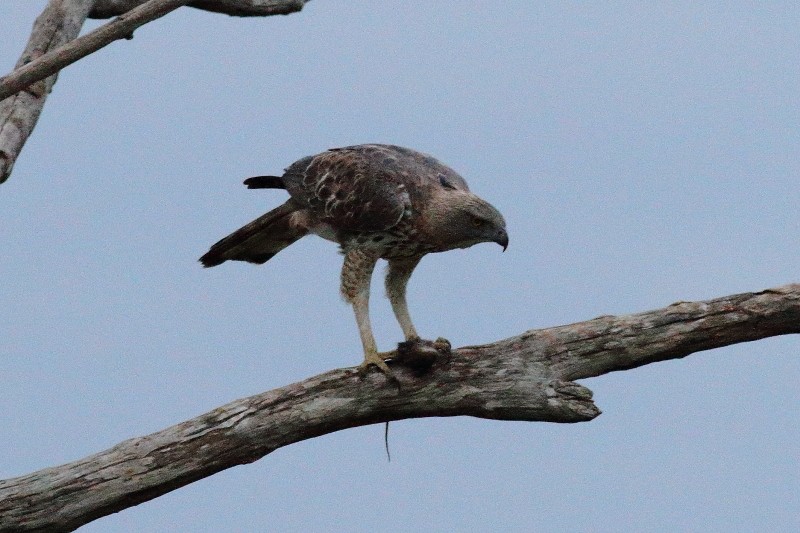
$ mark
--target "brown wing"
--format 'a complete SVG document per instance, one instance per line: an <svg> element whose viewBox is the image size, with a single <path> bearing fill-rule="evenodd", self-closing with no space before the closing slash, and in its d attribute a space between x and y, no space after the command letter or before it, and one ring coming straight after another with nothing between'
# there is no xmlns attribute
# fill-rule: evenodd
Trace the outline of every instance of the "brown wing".
<svg viewBox="0 0 800 533"><path fill-rule="evenodd" d="M339 230L352 231L381 231L390 228L399 222L404 213L424 210L431 188L443 188L469 190L463 178L431 156L405 148L390 145L366 144L334 149L301 159L290 166L280 180L295 201L308 208L317 219ZM271 180L267 185L274 186Z"/></svg>
<svg viewBox="0 0 800 533"><path fill-rule="evenodd" d="M330 150L314 156L305 158L288 167L282 179L293 199L308 207L320 221L329 224L337 230L352 231L380 231L390 228L398 223L403 214L410 206L409 195L407 191L407 180L398 167L380 157L378 152L363 146Z"/></svg>

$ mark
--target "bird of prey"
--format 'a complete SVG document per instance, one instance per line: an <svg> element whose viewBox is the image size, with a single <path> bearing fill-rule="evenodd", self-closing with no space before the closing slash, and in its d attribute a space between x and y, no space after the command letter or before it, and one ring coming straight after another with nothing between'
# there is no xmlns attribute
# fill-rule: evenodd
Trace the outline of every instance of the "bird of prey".
<svg viewBox="0 0 800 533"><path fill-rule="evenodd" d="M406 301L406 285L414 269L425 254L469 247L482 242L494 242L506 249L508 240L504 218L497 209L471 192L462 176L430 156L410 149L389 145L366 144L333 149L301 159L287 168L282 176L257 176L244 181L248 188L286 189L291 196L287 201L214 244L200 260L204 267L212 267L229 260L263 264L283 249L307 234L315 234L339 244L344 257L341 279L341 291L346 301L352 304L364 351L364 361L359 368L363 371L373 364L391 377L383 355L378 353L370 322L368 306L372 273L378 259L389 260L385 283L388 298L407 341L418 341L419 337L410 317Z"/></svg>

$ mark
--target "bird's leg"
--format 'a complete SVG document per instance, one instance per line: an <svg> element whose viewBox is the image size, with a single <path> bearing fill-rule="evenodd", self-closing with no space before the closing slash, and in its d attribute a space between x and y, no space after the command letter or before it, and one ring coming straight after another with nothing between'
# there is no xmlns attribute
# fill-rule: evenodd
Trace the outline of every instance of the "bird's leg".
<svg viewBox="0 0 800 533"><path fill-rule="evenodd" d="M410 259L396 259L389 262L385 283L387 295L389 299L394 313L403 331L406 341L411 341L419 339L418 335L410 317L406 300L406 286L413 271L419 262L421 258L412 258Z"/></svg>
<svg viewBox="0 0 800 533"><path fill-rule="evenodd" d="M383 357L378 353L376 343L372 332L369 314L369 302L371 278L378 257L375 253L362 249L353 249L346 252L341 277L341 291L344 298L353 305L356 319L364 351L364 361L359 367L359 371L363 372L371 365L375 365L389 377L393 376Z"/></svg>

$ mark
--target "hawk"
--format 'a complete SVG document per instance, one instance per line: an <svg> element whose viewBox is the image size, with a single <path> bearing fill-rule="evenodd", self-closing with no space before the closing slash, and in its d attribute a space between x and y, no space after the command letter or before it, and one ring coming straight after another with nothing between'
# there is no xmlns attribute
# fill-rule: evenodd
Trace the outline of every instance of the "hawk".
<svg viewBox="0 0 800 533"><path fill-rule="evenodd" d="M344 257L341 279L341 294L353 306L364 352L364 360L359 368L363 371L373 364L391 377L383 355L378 353L371 327L368 308L372 273L379 258L389 261L385 284L392 308L407 341L416 341L420 339L410 317L406 300L406 287L413 270L425 254L472 246L484 242L494 242L507 249L508 239L504 218L497 209L471 192L465 180L454 171L431 156L409 149L390 145L366 144L333 149L298 160L286 169L282 176L258 176L244 180L248 188L286 189L291 196L287 201L214 244L200 260L204 267L212 267L231 259L262 264L305 235L314 234L339 244Z"/></svg>

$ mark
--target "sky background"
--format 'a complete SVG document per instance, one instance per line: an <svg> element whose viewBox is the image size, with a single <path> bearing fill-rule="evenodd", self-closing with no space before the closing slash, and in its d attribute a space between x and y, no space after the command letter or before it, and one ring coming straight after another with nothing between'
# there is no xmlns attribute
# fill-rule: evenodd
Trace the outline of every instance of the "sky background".
<svg viewBox="0 0 800 533"><path fill-rule="evenodd" d="M679 300L705 299L798 282L800 219L800 5L794 2L701 4L694 2L489 2L314 0L301 13L283 17L240 19L184 8L138 30L133 41L119 41L63 71L0 199L0 479L77 459L198 415L232 400L288 384L337 367L357 365L363 356L352 312L339 297L337 247L318 238L305 238L260 267L233 262L205 271L196 261L210 244L286 199L282 191L248 191L240 182L247 176L278 173L296 159L336 146L384 141L428 152L454 168L507 218L511 244L505 255L491 244L424 258L409 285L410 311L422 336L449 338L455 346L492 342L531 329L662 307ZM584 381L604 414L592 422L571 425L490 421L465 417L411 420L391 424L392 462L385 461L382 424L348 430L282 448L253 464L237 467L83 527L85 532L418 531L800 531L800 340L785 337L742 344ZM21 53L43 1L0 2L0 67L8 72ZM374 283L372 317L380 349L389 349L402 337L379 283Z"/></svg>

